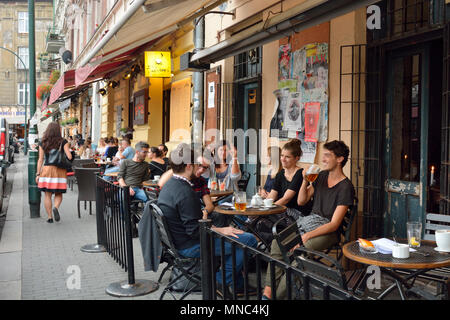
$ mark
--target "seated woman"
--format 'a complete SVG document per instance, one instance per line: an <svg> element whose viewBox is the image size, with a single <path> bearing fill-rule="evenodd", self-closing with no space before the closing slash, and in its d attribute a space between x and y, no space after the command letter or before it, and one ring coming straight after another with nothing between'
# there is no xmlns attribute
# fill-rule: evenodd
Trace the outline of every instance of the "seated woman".
<svg viewBox="0 0 450 320"><path fill-rule="evenodd" d="M306 202L304 206L298 205L297 198L300 187L303 181L303 177L302 175L303 169L297 166L297 163L300 159L302 155L301 145L301 141L297 139L292 139L283 146L281 153L280 161L282 166L282 170L276 174L272 189L268 195L267 198L273 199L275 204L283 205L287 207L287 215L296 220L302 215L309 215L311 204Z"/></svg>
<svg viewBox="0 0 450 320"><path fill-rule="evenodd" d="M272 228L277 221L284 218L284 222L280 223L280 227L286 227L295 221L301 216L309 215L312 203L308 202L301 206L297 202L297 197L303 178L302 174L303 170L296 165L302 155L301 145L301 141L297 139L292 139L284 145L281 151L281 160L282 170L276 174L271 191L267 196L267 198L273 199L275 204L287 206L286 213L265 216L259 219L255 227L257 231L267 245L271 244L273 239Z"/></svg>
<svg viewBox="0 0 450 320"><path fill-rule="evenodd" d="M269 158L268 167L269 167L268 172L267 179L262 190L260 195L263 199L267 198L273 187L275 180L276 175L282 170L282 166L280 164L281 149L278 147L272 146L267 148L268 154L268 160Z"/></svg>
<svg viewBox="0 0 450 320"><path fill-rule="evenodd" d="M107 158L113 159L119 149L118 144L118 139L113 137L110 137L108 140L108 146L105 152L104 156L107 160Z"/></svg>
<svg viewBox="0 0 450 320"><path fill-rule="evenodd" d="M79 149L78 152L79 157L80 155L80 159L89 159L93 158L94 153L91 147L91 140L89 139L87 139L84 143Z"/></svg>
<svg viewBox="0 0 450 320"><path fill-rule="evenodd" d="M167 164L164 160L162 151L157 147L151 147L150 150L149 155L150 161L149 165L151 173L151 175L150 179L154 179L155 176L162 176L167 170Z"/></svg>
<svg viewBox="0 0 450 320"><path fill-rule="evenodd" d="M232 191L238 191L239 189L237 183L241 177L241 172L237 157L237 151L235 147L230 145L226 140L221 140L216 146L217 152L215 158L215 164L210 166L211 169L209 174L210 180L216 178L218 185L221 183L225 185L225 190ZM225 199L222 201L228 201L232 200L230 195L229 199Z"/></svg>
<svg viewBox="0 0 450 320"><path fill-rule="evenodd" d="M97 155L98 154L101 158L104 154L107 146L105 142L105 138L100 138L99 141L98 145L95 151Z"/></svg>

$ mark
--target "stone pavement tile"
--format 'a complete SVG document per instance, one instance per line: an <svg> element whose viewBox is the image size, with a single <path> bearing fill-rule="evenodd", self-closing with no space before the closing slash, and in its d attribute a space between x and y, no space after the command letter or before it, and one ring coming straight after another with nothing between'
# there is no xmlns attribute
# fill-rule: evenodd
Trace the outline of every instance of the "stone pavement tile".
<svg viewBox="0 0 450 320"><path fill-rule="evenodd" d="M21 252L9 252L7 253L0 253L0 263L2 272L0 272L0 282L11 281L16 281L20 280L21 274Z"/></svg>
<svg viewBox="0 0 450 320"><path fill-rule="evenodd" d="M21 298L21 285L20 280L15 280L17 281L12 281L0 282L0 300L20 300Z"/></svg>

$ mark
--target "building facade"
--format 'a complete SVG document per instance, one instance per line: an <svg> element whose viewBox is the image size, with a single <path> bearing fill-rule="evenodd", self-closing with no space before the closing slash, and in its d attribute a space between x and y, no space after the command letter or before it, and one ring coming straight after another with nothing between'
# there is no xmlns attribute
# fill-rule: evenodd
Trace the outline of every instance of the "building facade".
<svg viewBox="0 0 450 320"><path fill-rule="evenodd" d="M30 101L29 96L29 56L28 43L29 39L28 26L28 5L27 1L0 1L0 40L1 46L5 49L0 49L0 95L1 99L0 108L0 116L7 118L10 123L20 125L25 123L25 110ZM52 1L36 1L35 8L35 35L36 55L45 52L45 39L53 19ZM37 70L36 75L36 81L37 85L47 82L49 77L49 73ZM23 137L23 127L17 126L18 134ZM9 50L17 54L22 60L24 64L12 53L7 51ZM29 107L28 109L28 120L29 118Z"/></svg>

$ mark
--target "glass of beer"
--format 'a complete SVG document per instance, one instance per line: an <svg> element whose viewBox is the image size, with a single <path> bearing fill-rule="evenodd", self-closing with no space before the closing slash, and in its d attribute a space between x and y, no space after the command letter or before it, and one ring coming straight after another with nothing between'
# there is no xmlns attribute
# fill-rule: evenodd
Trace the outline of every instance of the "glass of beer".
<svg viewBox="0 0 450 320"><path fill-rule="evenodd" d="M246 192L242 191L237 191L239 192L235 192L234 196L235 202L234 204L237 211L242 211L242 212L246 210Z"/></svg>
<svg viewBox="0 0 450 320"><path fill-rule="evenodd" d="M316 179L320 171L320 167L316 164L314 164L310 166L306 172L305 177L308 182L313 183Z"/></svg>

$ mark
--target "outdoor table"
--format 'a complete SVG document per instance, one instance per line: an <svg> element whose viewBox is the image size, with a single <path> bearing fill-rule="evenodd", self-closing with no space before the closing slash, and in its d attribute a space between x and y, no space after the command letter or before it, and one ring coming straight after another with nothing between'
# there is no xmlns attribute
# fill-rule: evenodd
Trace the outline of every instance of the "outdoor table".
<svg viewBox="0 0 450 320"><path fill-rule="evenodd" d="M144 187L158 187L158 182L154 180L147 180L149 181L145 181L142 183Z"/></svg>
<svg viewBox="0 0 450 320"><path fill-rule="evenodd" d="M217 198L213 200L213 204L217 205L218 202L228 196L233 194L235 192L228 190L221 191L219 190L211 190L210 193L210 197L213 198Z"/></svg>
<svg viewBox="0 0 450 320"><path fill-rule="evenodd" d="M105 173L104 176L113 177L117 177L119 172L112 172L108 173Z"/></svg>
<svg viewBox="0 0 450 320"><path fill-rule="evenodd" d="M344 256L351 260L364 264L378 266L382 272L394 279L394 283L378 296L377 300L382 299L390 292L396 288L398 289L402 300L406 300L403 288L407 291L419 293L423 296L429 297L431 295L417 288L413 288L413 285L408 283L408 280L417 278L417 276L435 268L446 267L450 266L450 254L438 252L434 250L436 246L435 242L422 240L420 248L415 249L419 252L410 252L410 257L405 259L392 258L392 254L372 253L365 253L360 251L359 242L355 241L348 243L343 246L343 252ZM406 275L395 270L409 270ZM426 253L430 255L426 256L419 253Z"/></svg>
<svg viewBox="0 0 450 320"><path fill-rule="evenodd" d="M259 207L247 207L245 211L239 211L232 207L220 205L216 206L214 211L223 214L236 216L239 215L251 216L255 218L249 223L237 219L233 216L233 221L238 224L243 224L254 234L263 242L268 250L272 244L265 242L263 237L260 236L255 227L259 219L264 216L283 213L286 212L287 208L286 206L273 204L273 207L269 208L263 206Z"/></svg>

